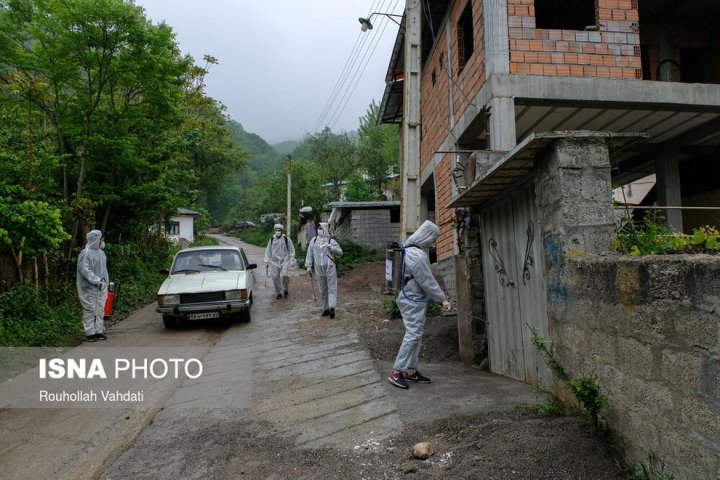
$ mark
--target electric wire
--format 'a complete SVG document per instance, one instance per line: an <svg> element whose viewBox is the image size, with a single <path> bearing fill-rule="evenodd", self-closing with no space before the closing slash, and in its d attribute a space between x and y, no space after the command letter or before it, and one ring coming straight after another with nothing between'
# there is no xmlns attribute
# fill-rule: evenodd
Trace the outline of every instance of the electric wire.
<svg viewBox="0 0 720 480"><path fill-rule="evenodd" d="M367 50L363 58L367 57L367 58L362 65L362 69L357 72L355 76L355 82L350 90L346 91L343 104L336 116L330 118L333 119L331 129L334 127L342 115L360 81L363 77L363 74L382 39L382 36L390 22L386 17L382 24L382 29L379 33L375 35L374 42L371 46L372 50ZM392 8L393 11L399 0L396 0Z"/></svg>
<svg viewBox="0 0 720 480"><path fill-rule="evenodd" d="M368 36L364 34L361 30L357 37L354 45L349 54L344 66L328 99L312 130L312 133L316 132L323 127L325 120L337 97L348 77L349 72L352 70L357 59L360 51L368 40ZM374 0L370 8L370 12L382 7L382 4L376 4L378 0Z"/></svg>
<svg viewBox="0 0 720 480"><path fill-rule="evenodd" d="M345 81L348 73L357 58L356 50L357 51L362 48L362 47L367 40L367 35L363 35L364 32L359 32L355 42L350 52L343 68L321 113L313 127L312 132L318 131L322 126L326 117ZM377 8L375 4L378 0L374 0L370 12Z"/></svg>
<svg viewBox="0 0 720 480"><path fill-rule="evenodd" d="M370 41L368 48L360 55L355 58L360 61L353 72L347 76L349 80L347 87L340 98L327 122L331 129L335 126L351 97L364 72L371 57L378 45L387 26L388 21L387 18L383 18L378 25L381 25L381 30L373 35ZM393 8L400 1L396 0ZM387 6L383 6L383 9L387 9ZM355 81L353 84L353 78Z"/></svg>
<svg viewBox="0 0 720 480"><path fill-rule="evenodd" d="M357 48L354 48L350 55L343 71L327 103L313 129L313 134L325 126L333 128L344 111L352 96L372 55L379 44L388 22L387 18L383 18L378 24L379 30L372 38L362 31L359 35L364 35ZM371 12L378 11L394 10L400 0L395 0L391 7L383 0L379 5L371 7Z"/></svg>

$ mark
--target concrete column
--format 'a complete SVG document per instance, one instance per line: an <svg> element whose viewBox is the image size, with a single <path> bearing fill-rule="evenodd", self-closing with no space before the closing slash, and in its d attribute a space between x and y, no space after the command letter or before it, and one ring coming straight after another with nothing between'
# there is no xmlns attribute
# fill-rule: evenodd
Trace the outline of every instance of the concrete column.
<svg viewBox="0 0 720 480"><path fill-rule="evenodd" d="M495 151L511 151L516 145L516 137L514 99L510 97L493 97L489 105L490 109L489 128L489 149Z"/></svg>
<svg viewBox="0 0 720 480"><path fill-rule="evenodd" d="M510 73L509 66L509 42L507 4L507 0L483 0L483 13L485 33L484 35L485 65L486 78L494 74L505 74Z"/></svg>
<svg viewBox="0 0 720 480"><path fill-rule="evenodd" d="M614 228L611 177L608 149L604 138L590 137L586 138L567 138L557 141L536 165L535 180L536 201L538 212L538 222L541 226L546 258L550 254L555 260L566 255L604 254L613 253L611 245Z"/></svg>
<svg viewBox="0 0 720 480"><path fill-rule="evenodd" d="M404 59L405 63L404 82L404 111L402 129L402 135L403 143L401 163L401 208L400 236L403 241L419 227L420 221L419 209L420 195L419 175L420 171L420 97L421 41L422 3L417 1L406 3Z"/></svg>
<svg viewBox="0 0 720 480"><path fill-rule="evenodd" d="M509 44L507 0L484 0L483 5L485 34L484 38L485 46L485 71L487 79L496 74L510 74L509 63ZM514 111L514 100L509 97L493 97L489 104L490 110L489 133L489 149L496 151L509 151L516 146L516 135Z"/></svg>
<svg viewBox="0 0 720 480"><path fill-rule="evenodd" d="M678 158L672 152L660 154L655 163L657 192L658 196L658 203L662 206L682 206L679 166ZM683 232L683 221L682 210L676 209L670 209L664 211L667 221L668 227L675 231L679 232Z"/></svg>

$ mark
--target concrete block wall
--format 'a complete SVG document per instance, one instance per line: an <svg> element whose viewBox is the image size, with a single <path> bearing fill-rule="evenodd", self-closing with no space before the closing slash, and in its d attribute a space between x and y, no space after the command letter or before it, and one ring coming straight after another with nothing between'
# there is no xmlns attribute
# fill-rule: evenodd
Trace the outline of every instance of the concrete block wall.
<svg viewBox="0 0 720 480"><path fill-rule="evenodd" d="M627 0L596 0L596 13L597 31L556 30L536 28L534 0L508 0L508 14L510 49L510 72L516 74L557 76L599 77L634 79L642 79L642 71L639 26L639 18L637 1Z"/></svg>
<svg viewBox="0 0 720 480"><path fill-rule="evenodd" d="M399 223L390 223L390 211L387 209L354 209L351 216L349 232L343 233L343 237L349 235L351 239L361 245L375 250L378 258L384 258L388 244L399 239Z"/></svg>
<svg viewBox="0 0 720 480"><path fill-rule="evenodd" d="M590 256L566 258L561 253L557 260L562 263L562 295L548 295L549 318L552 344L561 362L575 376L594 372L610 406L601 413L613 434L624 448L628 461L647 461L648 453L654 453L668 465L675 477L684 479L717 478L720 473L720 257L699 255L655 256L644 257Z"/></svg>

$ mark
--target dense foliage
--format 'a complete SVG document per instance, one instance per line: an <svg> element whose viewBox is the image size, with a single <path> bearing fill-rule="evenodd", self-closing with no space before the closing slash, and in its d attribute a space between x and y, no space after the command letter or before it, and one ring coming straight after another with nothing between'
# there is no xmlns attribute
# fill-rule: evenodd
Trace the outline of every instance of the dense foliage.
<svg viewBox="0 0 720 480"><path fill-rule="evenodd" d="M77 297L73 293L75 262L88 230L100 228L108 240L109 271L113 280L122 279L125 299L133 306L150 298L160 281L148 266L167 254L167 245L157 240L170 218L182 207L202 212L195 227L201 230L211 225L229 225L246 219L257 222L261 213L285 212L288 168L292 175L292 210L311 205L318 214L328 201L340 199L345 182L353 181L352 195L377 197L397 160L397 127L376 127L377 107L374 103L362 121L359 135L326 131L307 135L289 156L293 143L279 145L277 150L228 117L223 106L205 94L205 77L218 60L208 55L200 63L180 52L172 27L164 23L151 24L142 8L130 0L0 0L0 256L14 260L16 280L0 286L3 292L16 283L16 289L3 294L0 340L17 339L22 344L56 344L77 337L79 323ZM24 274L38 257L49 267L50 280L27 285ZM123 254L134 245L160 245L151 260L134 254L143 265L133 263ZM34 324L48 336L21 333Z"/></svg>
<svg viewBox="0 0 720 480"><path fill-rule="evenodd" d="M671 231L657 210L649 210L638 225L631 220L625 218L617 228L614 247L622 253L632 256L659 254L698 253L715 254L720 253L720 232L717 227L706 226L693 229L692 235L686 235Z"/></svg>
<svg viewBox="0 0 720 480"><path fill-rule="evenodd" d="M28 283L20 284L9 292L0 295L0 346L63 346L75 344L84 338L81 319L81 309L74 283L68 282L60 285L41 290ZM112 281L116 284L117 301L112 319L116 321L122 319L137 308L154 299L158 286L165 277L157 272L162 268L168 268L171 259L169 246L162 238L155 241L141 244L133 243L119 245L107 244L106 251Z"/></svg>

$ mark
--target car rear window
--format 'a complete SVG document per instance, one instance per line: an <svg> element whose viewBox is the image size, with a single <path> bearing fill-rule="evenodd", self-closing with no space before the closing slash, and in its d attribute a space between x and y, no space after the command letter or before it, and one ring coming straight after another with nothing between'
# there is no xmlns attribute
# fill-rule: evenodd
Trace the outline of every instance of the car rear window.
<svg viewBox="0 0 720 480"><path fill-rule="evenodd" d="M238 251L232 250L210 250L206 251L199 251L181 252L177 254L171 273L192 273L208 271L230 271L245 270L245 264Z"/></svg>

